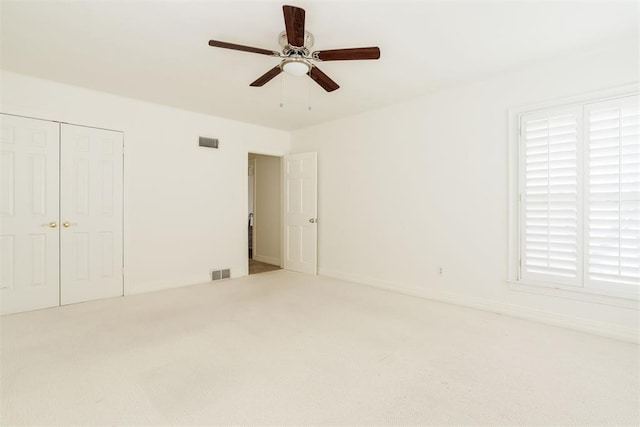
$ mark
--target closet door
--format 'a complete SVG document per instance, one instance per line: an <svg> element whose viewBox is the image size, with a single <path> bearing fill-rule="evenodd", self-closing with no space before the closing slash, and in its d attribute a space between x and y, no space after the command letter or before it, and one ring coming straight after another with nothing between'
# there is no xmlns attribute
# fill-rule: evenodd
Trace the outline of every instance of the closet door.
<svg viewBox="0 0 640 427"><path fill-rule="evenodd" d="M0 315L55 306L59 304L59 124L52 122L0 114Z"/></svg>
<svg viewBox="0 0 640 427"><path fill-rule="evenodd" d="M123 134L119 132L65 124L61 124L61 219L61 305L123 295L123 223L122 216L123 198L122 194L123 154Z"/></svg>

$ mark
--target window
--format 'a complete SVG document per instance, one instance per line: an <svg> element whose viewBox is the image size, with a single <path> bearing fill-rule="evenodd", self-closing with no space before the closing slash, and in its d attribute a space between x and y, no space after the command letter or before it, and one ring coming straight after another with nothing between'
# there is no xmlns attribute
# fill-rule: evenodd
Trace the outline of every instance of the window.
<svg viewBox="0 0 640 427"><path fill-rule="evenodd" d="M548 284L603 293L637 294L640 287L640 97L635 94L607 100L582 102L558 108L552 108L519 114L518 210L519 240L518 280L531 283Z"/></svg>

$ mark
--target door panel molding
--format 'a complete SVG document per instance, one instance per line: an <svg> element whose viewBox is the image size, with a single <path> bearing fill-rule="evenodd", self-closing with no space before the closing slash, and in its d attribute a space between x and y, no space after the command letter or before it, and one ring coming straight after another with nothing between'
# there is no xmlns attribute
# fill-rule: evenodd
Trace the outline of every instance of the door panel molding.
<svg viewBox="0 0 640 427"><path fill-rule="evenodd" d="M50 307L59 305L59 125L53 122L8 115L0 114L0 265L2 270L0 274L0 315Z"/></svg>
<svg viewBox="0 0 640 427"><path fill-rule="evenodd" d="M123 220L122 216L123 198L123 136L121 132L65 124L61 124L61 220L63 224L61 231L61 305L123 295Z"/></svg>
<svg viewBox="0 0 640 427"><path fill-rule="evenodd" d="M317 153L311 152L284 156L283 160L284 228L284 269L317 275Z"/></svg>
<svg viewBox="0 0 640 427"><path fill-rule="evenodd" d="M0 113L0 314L7 314L108 297L123 295L123 132Z"/></svg>

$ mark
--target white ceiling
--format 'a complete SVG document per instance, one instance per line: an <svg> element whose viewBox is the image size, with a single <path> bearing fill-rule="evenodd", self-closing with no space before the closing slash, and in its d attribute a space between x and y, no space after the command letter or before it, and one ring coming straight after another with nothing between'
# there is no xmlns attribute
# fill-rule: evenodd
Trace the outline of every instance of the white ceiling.
<svg viewBox="0 0 640 427"><path fill-rule="evenodd" d="M381 59L377 61L322 62L318 66L342 87L328 94L307 77L277 77L262 88L249 87L249 83L278 63L278 58L209 47L208 40L214 39L279 51L277 36L284 28L281 6L284 2L264 1L28 1L2 1L1 37L2 68L8 70L103 91L252 123L289 130L303 127L389 104L451 85L580 50L620 37L639 37L639 2L475 1L383 1L297 1L289 3L306 9L306 28L316 36L314 50L377 45L381 48ZM285 107L279 107L282 95Z"/></svg>

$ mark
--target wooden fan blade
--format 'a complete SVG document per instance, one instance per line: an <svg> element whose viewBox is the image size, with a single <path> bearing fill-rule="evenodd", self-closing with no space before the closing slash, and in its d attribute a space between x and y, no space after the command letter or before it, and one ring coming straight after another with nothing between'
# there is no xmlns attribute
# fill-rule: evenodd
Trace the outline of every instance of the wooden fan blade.
<svg viewBox="0 0 640 427"><path fill-rule="evenodd" d="M366 47L362 48L356 48L342 49L326 50L313 52L313 57L323 61L355 60L371 60L380 58L380 49L377 47Z"/></svg>
<svg viewBox="0 0 640 427"><path fill-rule="evenodd" d="M282 72L280 66L276 66L250 84L250 86L256 87L260 87L262 86L271 80Z"/></svg>
<svg viewBox="0 0 640 427"><path fill-rule="evenodd" d="M328 92L331 92L339 88L339 85L335 82L319 69L314 65L307 74L318 84Z"/></svg>
<svg viewBox="0 0 640 427"><path fill-rule="evenodd" d="M305 10L294 6L283 5L283 9L285 24L285 31L287 36L288 44L297 47L303 47L305 39Z"/></svg>
<svg viewBox="0 0 640 427"><path fill-rule="evenodd" d="M255 53L272 56L279 56L279 52L258 48L241 45L235 44L214 40L210 40L208 44L213 47L218 47L222 48L235 50L248 52Z"/></svg>

